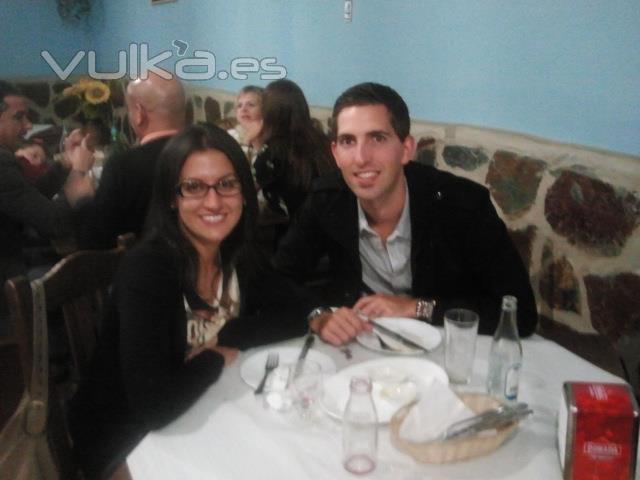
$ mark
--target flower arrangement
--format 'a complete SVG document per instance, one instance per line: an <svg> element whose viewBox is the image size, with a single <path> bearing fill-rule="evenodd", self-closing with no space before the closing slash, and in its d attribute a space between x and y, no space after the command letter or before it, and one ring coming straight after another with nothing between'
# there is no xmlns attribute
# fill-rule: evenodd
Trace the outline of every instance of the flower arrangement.
<svg viewBox="0 0 640 480"><path fill-rule="evenodd" d="M65 97L76 96L80 100L75 115L81 114L87 120L92 120L99 119L106 125L111 125L112 107L110 100L111 96L111 91L108 85L101 81L89 78L82 78L73 85L64 89L61 96Z"/></svg>
<svg viewBox="0 0 640 480"><path fill-rule="evenodd" d="M82 125L92 124L98 128L107 130L105 140L112 143L113 148L126 148L131 142L125 133L121 131L122 120L116 117L114 110L119 101L115 98L121 90L116 83L111 83L86 77L82 77L70 86L64 89L59 95L59 100L67 104L68 109L63 118L69 119Z"/></svg>

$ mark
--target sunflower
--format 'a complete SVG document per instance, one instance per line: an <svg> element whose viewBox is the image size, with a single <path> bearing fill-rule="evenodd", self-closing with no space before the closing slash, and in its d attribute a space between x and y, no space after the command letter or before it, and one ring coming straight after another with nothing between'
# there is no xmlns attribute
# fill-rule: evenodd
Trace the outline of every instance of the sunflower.
<svg viewBox="0 0 640 480"><path fill-rule="evenodd" d="M88 103L95 105L107 102L110 96L110 91L109 87L105 84L99 81L93 81L87 83L85 87L84 93L85 99Z"/></svg>

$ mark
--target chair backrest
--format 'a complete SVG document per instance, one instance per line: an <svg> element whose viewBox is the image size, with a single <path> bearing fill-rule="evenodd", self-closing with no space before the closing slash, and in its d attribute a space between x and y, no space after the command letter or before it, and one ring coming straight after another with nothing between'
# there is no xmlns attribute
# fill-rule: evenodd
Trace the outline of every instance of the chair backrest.
<svg viewBox="0 0 640 480"><path fill-rule="evenodd" d="M62 259L42 277L45 291L47 312L62 308L73 365L73 376L76 381L81 378L87 367L96 344L98 331L108 296L109 290L120 260L129 245L133 242L131 233L118 238L118 247L110 250L88 250L76 252ZM31 371L32 353L32 294L29 280L22 275L7 281L5 289L11 315L14 320L25 380Z"/></svg>
<svg viewBox="0 0 640 480"><path fill-rule="evenodd" d="M109 289L120 261L128 246L133 243L133 235L119 236L118 247L110 250L79 251L68 256L58 262L42 277L47 313L62 307L74 369L74 375L76 382L86 370L97 340L97 330L107 299ZM31 285L26 276L19 276L8 280L4 286L9 307L10 315L14 324L15 340L18 350L24 386L30 385L33 362L33 303ZM59 399L54 388L49 388L48 436L61 473L61 478L76 478L76 470L71 454L70 443L63 412Z"/></svg>

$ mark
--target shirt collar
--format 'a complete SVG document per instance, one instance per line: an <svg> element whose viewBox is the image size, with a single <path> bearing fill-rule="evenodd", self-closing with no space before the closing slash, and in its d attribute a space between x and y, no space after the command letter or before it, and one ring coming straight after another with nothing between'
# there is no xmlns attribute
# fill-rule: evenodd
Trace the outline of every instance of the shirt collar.
<svg viewBox="0 0 640 480"><path fill-rule="evenodd" d="M179 131L176 129L169 129L165 130L162 130L150 133L146 135L140 140L139 145L143 145L157 139L165 137L172 136Z"/></svg>
<svg viewBox="0 0 640 480"><path fill-rule="evenodd" d="M410 211L408 186L405 178L405 200L402 213L394 230L388 238L388 240L392 240L396 238L411 239ZM364 211L362 207L359 199L357 200L358 214L358 227L361 235L366 232L377 236L377 233L370 227Z"/></svg>

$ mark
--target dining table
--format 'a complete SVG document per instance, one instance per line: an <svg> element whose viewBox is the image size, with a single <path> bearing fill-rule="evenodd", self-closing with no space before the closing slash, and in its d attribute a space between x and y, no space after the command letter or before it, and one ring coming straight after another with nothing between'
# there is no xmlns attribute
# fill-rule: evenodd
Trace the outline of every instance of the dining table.
<svg viewBox="0 0 640 480"><path fill-rule="evenodd" d="M225 367L221 376L185 413L164 428L149 433L129 455L127 461L133 480L166 480L321 479L353 479L358 477L345 470L342 463L342 421L322 412L311 418L302 418L295 409L284 413L267 408L261 396L254 395L253 390L241 378L241 367L244 361L262 350L289 347L303 348L304 336L276 344L262 346L242 352L233 363ZM624 383L621 379L576 355L552 341L535 334L522 340L523 356L518 400L527 403L534 413L520 423L515 433L500 447L487 455L454 463L430 464L418 462L391 443L389 425L378 426L377 468L363 477L374 479L404 480L423 479L481 479L562 480L557 441L557 418L562 399L563 383L567 381L605 382ZM355 341L342 349L317 339L313 348L332 358L338 370L363 362L386 357L383 353L365 348ZM477 341L471 381L463 386L452 386L455 392L485 392L491 336L479 335ZM442 366L444 348L442 343L432 351L419 356Z"/></svg>

